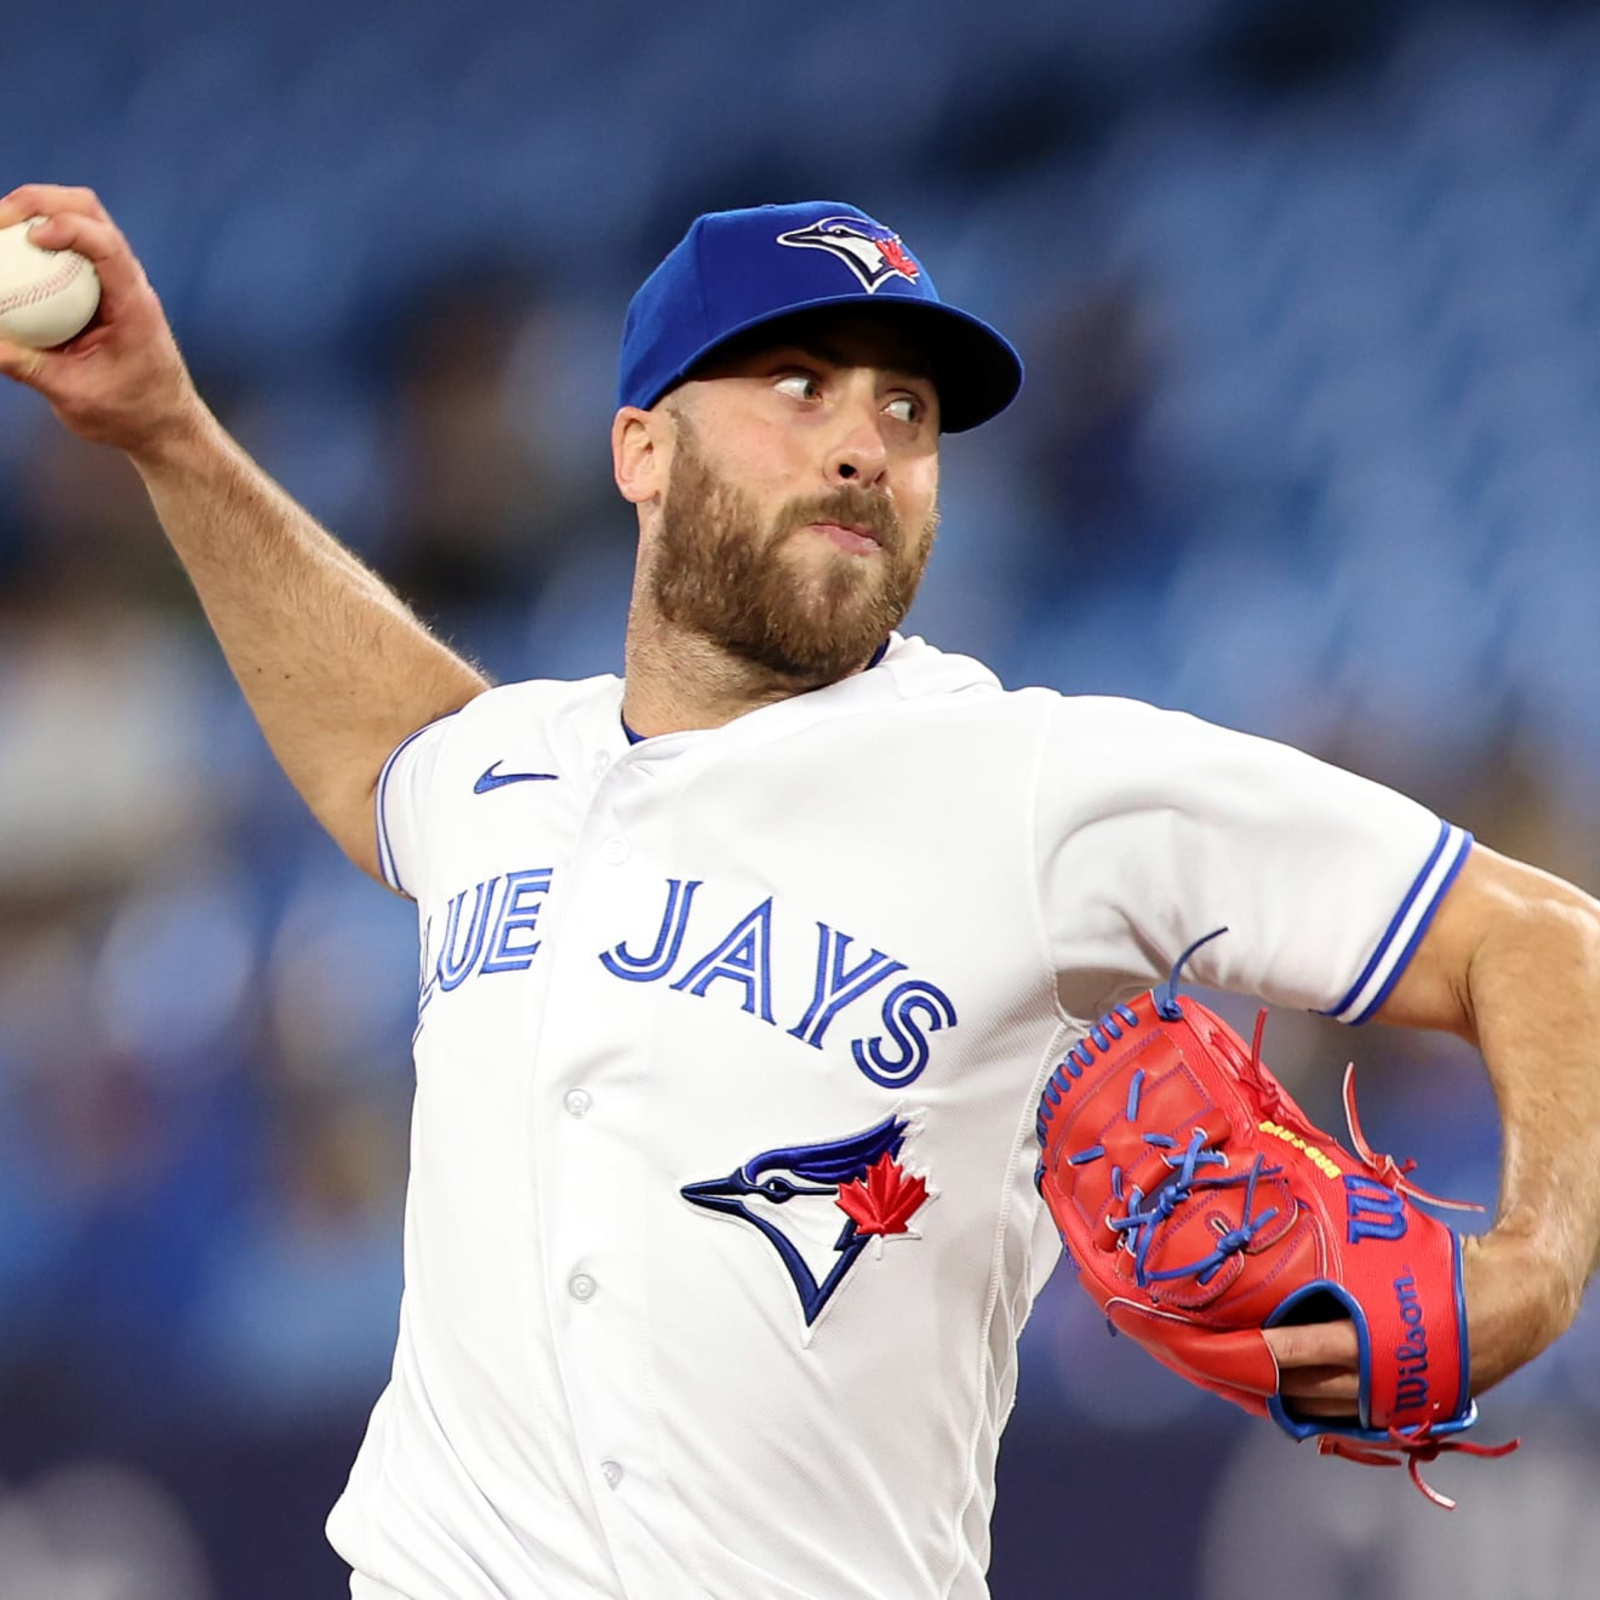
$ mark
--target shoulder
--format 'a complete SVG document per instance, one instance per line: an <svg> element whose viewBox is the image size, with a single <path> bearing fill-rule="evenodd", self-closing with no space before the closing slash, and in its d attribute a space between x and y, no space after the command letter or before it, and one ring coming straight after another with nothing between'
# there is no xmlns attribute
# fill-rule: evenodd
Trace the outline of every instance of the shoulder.
<svg viewBox="0 0 1600 1600"><path fill-rule="evenodd" d="M983 701L1020 709L1067 728L1087 731L1196 732L1213 727L1190 714L1163 709L1131 698L1102 695L1075 695L1045 686L1005 687L990 667L973 657L940 649L917 636L904 637L895 634L880 667L892 679L902 701Z"/></svg>
<svg viewBox="0 0 1600 1600"><path fill-rule="evenodd" d="M426 887L426 860L457 834L469 841L479 836L479 798L512 785L573 778L592 771L597 751L621 744L621 681L611 676L572 682L533 680L489 688L455 712L413 733L393 751L379 776L376 795L379 865L384 879L400 892L414 897Z"/></svg>
<svg viewBox="0 0 1600 1600"><path fill-rule="evenodd" d="M620 724L621 682L613 675L575 681L527 680L491 687L456 711L412 733L390 756L379 785L386 788L392 769L406 768L417 776L456 773L463 767L501 757L510 763L536 761L543 764L577 759L576 751L602 740Z"/></svg>
<svg viewBox="0 0 1600 1600"><path fill-rule="evenodd" d="M1286 793L1330 783L1359 782L1364 790L1374 787L1306 752L1271 738L1210 722L1194 714L1127 697L1097 694L1073 694L1042 686L1006 688L988 667L971 657L939 650L920 638L895 635L880 667L894 681L897 708L932 713L930 727L965 739L965 730L984 727L997 737L1031 740L1040 762L1040 775L1054 788L1070 777L1073 792L1148 786L1151 782L1181 782L1196 792L1212 782L1231 788L1241 782L1270 783Z"/></svg>
<svg viewBox="0 0 1600 1600"><path fill-rule="evenodd" d="M487 743L512 738L520 744L527 741L546 742L559 736L562 730L604 722L621 714L622 682L612 674L594 678L572 681L534 679L494 686L419 734L434 734L442 750L475 750Z"/></svg>
<svg viewBox="0 0 1600 1600"><path fill-rule="evenodd" d="M1323 764L1304 751L1269 737L1215 723L1189 712L1156 706L1144 701L1106 695L1065 695L1046 690L1023 691L1038 697L1051 726L1053 742L1064 751L1095 755L1120 765L1136 765L1153 758L1170 763L1193 760L1217 761L1230 765Z"/></svg>
<svg viewBox="0 0 1600 1600"><path fill-rule="evenodd" d="M621 679L611 674L574 681L539 679L522 680L492 687L469 702L453 718L456 729L475 732L563 715L581 715L621 704Z"/></svg>
<svg viewBox="0 0 1600 1600"><path fill-rule="evenodd" d="M1024 748L1070 762L1096 761L1106 770L1139 766L1155 752L1193 751L1217 740L1224 744L1249 738L1187 714L1126 697L1069 694L1046 686L1006 687L988 666L974 658L936 648L920 638L895 636L880 666L864 676L885 678L885 689L856 703L860 709L876 709L895 718L901 728L919 721L928 737L978 741L970 750L975 756L988 739L1004 739L1017 754Z"/></svg>

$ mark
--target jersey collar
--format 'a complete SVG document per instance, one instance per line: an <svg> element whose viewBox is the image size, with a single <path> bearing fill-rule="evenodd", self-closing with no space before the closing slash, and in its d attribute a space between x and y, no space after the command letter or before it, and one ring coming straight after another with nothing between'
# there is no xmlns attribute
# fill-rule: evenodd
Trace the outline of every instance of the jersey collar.
<svg viewBox="0 0 1600 1600"><path fill-rule="evenodd" d="M883 661L889 650L892 643L900 636L892 632L878 647L862 671L869 672ZM629 726L619 710L619 718L624 735L630 745L636 745L644 742L649 736L638 733ZM834 685L827 685L823 688L830 688ZM820 691L807 691L813 694Z"/></svg>

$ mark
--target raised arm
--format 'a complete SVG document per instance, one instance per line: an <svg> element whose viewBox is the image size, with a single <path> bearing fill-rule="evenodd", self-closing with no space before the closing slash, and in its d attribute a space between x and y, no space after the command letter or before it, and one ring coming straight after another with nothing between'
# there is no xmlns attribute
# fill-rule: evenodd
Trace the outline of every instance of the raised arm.
<svg viewBox="0 0 1600 1600"><path fill-rule="evenodd" d="M131 459L274 754L321 824L359 867L378 878L372 795L384 759L406 734L469 701L487 686L479 673L436 640L390 589L283 492L226 434L193 386L156 295L129 247L93 192L37 184L0 198L0 227L42 215L32 239L44 248L76 250L94 262L103 283L100 313L88 331L58 351L34 352L0 341L0 373L40 392L66 426L85 439L123 449Z"/></svg>

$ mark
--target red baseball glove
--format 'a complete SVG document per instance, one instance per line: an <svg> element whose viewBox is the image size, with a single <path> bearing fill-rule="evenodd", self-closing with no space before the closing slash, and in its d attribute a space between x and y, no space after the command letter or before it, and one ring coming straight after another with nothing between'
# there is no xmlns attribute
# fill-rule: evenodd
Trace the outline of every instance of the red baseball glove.
<svg viewBox="0 0 1600 1600"><path fill-rule="evenodd" d="M1450 1448L1497 1456L1516 1446L1478 1446L1453 1437L1474 1424L1459 1240L1453 1230L1410 1203L1409 1166L1371 1152L1356 1121L1350 1070L1344 1088L1355 1154L1314 1126L1260 1059L1263 1009L1251 1048L1211 1010L1175 990L1190 948L1165 984L1108 1013L1062 1061L1046 1084L1036 1127L1042 1153L1035 1179L1081 1280L1116 1330L1130 1335L1167 1366L1255 1415L1269 1416L1297 1440L1318 1437L1321 1451L1383 1466L1407 1462L1418 1488L1442 1506L1454 1505L1423 1483L1418 1466ZM1361 1347L1359 1419L1297 1417L1278 1392L1279 1372L1262 1329L1345 1317L1353 1320Z"/></svg>

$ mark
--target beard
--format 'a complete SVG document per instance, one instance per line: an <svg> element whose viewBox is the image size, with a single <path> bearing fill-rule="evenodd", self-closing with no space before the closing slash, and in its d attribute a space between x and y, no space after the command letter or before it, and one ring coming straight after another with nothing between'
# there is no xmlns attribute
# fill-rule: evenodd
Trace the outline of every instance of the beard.
<svg viewBox="0 0 1600 1600"><path fill-rule="evenodd" d="M679 419L680 443L662 508L662 520L650 574L650 593L658 613L669 623L700 636L735 657L788 680L816 686L835 681L862 667L907 613L924 572L937 520L936 510L914 540L908 536L890 498L881 491L846 484L823 496L788 501L766 528L750 496L717 475L700 451L686 419ZM819 568L795 559L784 548L813 522L867 529L881 548L876 556L832 552Z"/></svg>

